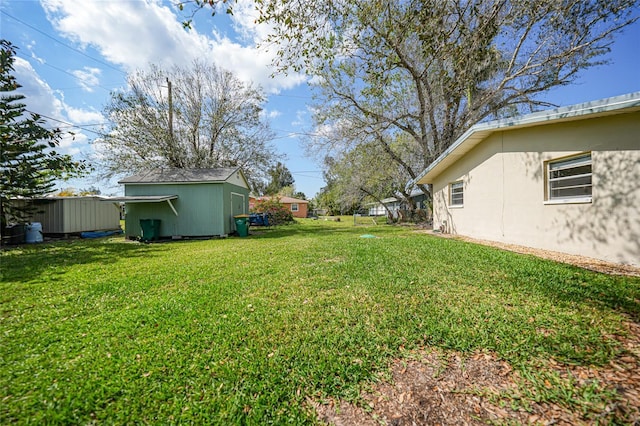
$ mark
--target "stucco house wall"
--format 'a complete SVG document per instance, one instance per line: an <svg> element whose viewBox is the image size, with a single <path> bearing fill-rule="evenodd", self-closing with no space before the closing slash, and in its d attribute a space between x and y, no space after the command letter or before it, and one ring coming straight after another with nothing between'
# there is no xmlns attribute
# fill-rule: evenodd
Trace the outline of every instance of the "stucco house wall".
<svg viewBox="0 0 640 426"><path fill-rule="evenodd" d="M434 229L440 228L450 233L591 257L613 262L640 266L640 111L636 108L618 113L562 122L541 123L528 127L494 131L467 152L421 183L432 183L434 196L433 203ZM581 153L590 153L592 165L592 195L590 201L556 202L547 200L546 167L549 161ZM464 201L462 206L450 205L450 184L462 180Z"/></svg>

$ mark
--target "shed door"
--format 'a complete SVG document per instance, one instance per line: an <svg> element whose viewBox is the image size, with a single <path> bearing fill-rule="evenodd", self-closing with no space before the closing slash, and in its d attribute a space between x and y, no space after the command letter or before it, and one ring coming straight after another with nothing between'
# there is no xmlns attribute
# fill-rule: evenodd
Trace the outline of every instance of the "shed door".
<svg viewBox="0 0 640 426"><path fill-rule="evenodd" d="M231 192L231 214L230 219L233 225L231 229L235 229L235 223L233 217L237 215L246 214L245 205L245 196L242 194Z"/></svg>

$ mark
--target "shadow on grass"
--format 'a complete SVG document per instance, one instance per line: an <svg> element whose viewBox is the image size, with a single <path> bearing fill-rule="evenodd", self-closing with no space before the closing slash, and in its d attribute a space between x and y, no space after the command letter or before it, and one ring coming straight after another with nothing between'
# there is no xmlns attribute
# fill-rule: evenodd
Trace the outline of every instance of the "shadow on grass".
<svg viewBox="0 0 640 426"><path fill-rule="evenodd" d="M555 294L559 299L569 303L575 301L585 302L596 307L606 307L626 315L635 322L640 322L640 279L632 277L615 276L589 271L578 267L550 261L536 260L545 263L550 266L544 269L540 268L541 272L531 271L527 281L543 292Z"/></svg>
<svg viewBox="0 0 640 426"><path fill-rule="evenodd" d="M36 279L45 273L62 274L65 268L73 265L97 263L104 265L113 264L122 259L156 256L160 252L167 249L161 245L151 244L141 244L127 241L122 238L103 238L92 240L65 240L34 245L28 245L6 248L0 254L2 267L0 271L0 282L27 282Z"/></svg>
<svg viewBox="0 0 640 426"><path fill-rule="evenodd" d="M311 221L307 220L306 222L281 225L269 228L255 227L250 227L249 232L251 237L258 238L284 238L292 236L307 235L312 235L314 238L331 237L337 234L347 234L352 233L355 237L365 233L384 234L397 231L390 227L380 226L355 226L351 223L326 221Z"/></svg>
<svg viewBox="0 0 640 426"><path fill-rule="evenodd" d="M450 244L456 249L449 256L455 257L457 265L466 265L460 274L479 283L489 274L502 274L501 285L510 285L514 291L522 292L523 297L551 297L564 303L585 303L599 309L607 308L626 315L636 322L640 322L640 277L612 275L590 271L580 267L550 260L542 259L532 255L521 254L467 242L448 240L442 244ZM431 260L437 270L445 270L452 261L445 256Z"/></svg>
<svg viewBox="0 0 640 426"><path fill-rule="evenodd" d="M254 231L250 229L250 236L256 238L285 238L293 236L306 235L311 235L315 238L329 237L338 233L343 233L350 232L350 230L346 228L334 228L324 229L320 228L316 229L302 228L295 225L281 226L277 229Z"/></svg>

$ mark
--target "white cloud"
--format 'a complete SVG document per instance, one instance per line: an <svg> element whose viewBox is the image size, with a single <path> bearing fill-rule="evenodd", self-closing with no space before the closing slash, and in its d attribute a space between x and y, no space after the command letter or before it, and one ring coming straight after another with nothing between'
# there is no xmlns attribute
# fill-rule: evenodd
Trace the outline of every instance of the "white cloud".
<svg viewBox="0 0 640 426"><path fill-rule="evenodd" d="M29 111L36 112L41 115L58 119L62 118L62 112L64 109L63 103L55 95L53 91L46 82L41 79L32 67L29 62L19 57L15 57L14 68L14 75L21 86L19 93L23 94L26 98L24 101Z"/></svg>
<svg viewBox="0 0 640 426"><path fill-rule="evenodd" d="M31 58L41 64L45 63L45 60L37 55L36 55L35 51L37 47L35 41L31 41L26 45L26 49L30 54Z"/></svg>
<svg viewBox="0 0 640 426"><path fill-rule="evenodd" d="M295 120L290 124L295 127L302 126L308 124L308 119L310 112L309 108L307 106L307 109L301 110L296 111L296 116Z"/></svg>
<svg viewBox="0 0 640 426"><path fill-rule="evenodd" d="M266 40L272 28L270 24L258 24L259 13L256 8L253 0L237 0L234 6L234 13L231 19L234 24L234 29L247 40L251 40L254 45L258 45Z"/></svg>
<svg viewBox="0 0 640 426"><path fill-rule="evenodd" d="M87 139L85 135L80 133L77 134L73 133L65 133L61 139L59 146L63 152L67 154L74 155L81 153L81 147L77 145L83 145L87 143Z"/></svg>
<svg viewBox="0 0 640 426"><path fill-rule="evenodd" d="M70 121L71 121L75 124L97 124L104 123L105 119L101 113L94 110L87 110L75 108L67 105L65 109L67 115Z"/></svg>
<svg viewBox="0 0 640 426"><path fill-rule="evenodd" d="M14 68L14 75L21 87L18 92L25 96L24 103L28 111L36 113L44 118L52 128L59 128L65 132L71 132L75 134L65 133L59 145L62 153L73 155L87 148L89 137L79 129L69 125L83 124L104 121L102 115L94 111L88 111L70 107L64 103L50 87L47 83L40 78L29 62L19 57L15 57Z"/></svg>
<svg viewBox="0 0 640 426"><path fill-rule="evenodd" d="M281 116L282 114L282 112L277 110L263 110L262 112L263 116L267 118L268 119L274 119Z"/></svg>
<svg viewBox="0 0 640 426"><path fill-rule="evenodd" d="M227 38L218 40L212 47L211 52L213 58L224 58L221 60L216 61L218 65L231 71L239 78L245 81L252 81L262 87L267 93L278 94L282 90L293 88L305 82L306 78L304 75L281 75L271 76L272 72L270 65L272 61L272 57L270 53L263 50L259 50L254 47L245 47Z"/></svg>
<svg viewBox="0 0 640 426"><path fill-rule="evenodd" d="M302 75L277 76L272 78L270 65L276 52L257 48L255 43L263 37L266 29L254 24L248 3L241 1L234 8L233 24L240 37L237 41L212 30L210 38L193 29L185 30L182 26L182 17L177 16L170 8L154 0L126 2L115 2L80 0L42 0L42 5L54 27L67 38L85 47L90 45L95 48L110 62L121 65L129 71L146 67L151 63L166 66L188 63L196 59L206 58L236 74L241 79L259 84L269 93L277 93L283 89L292 88L304 82L306 77ZM208 21L215 25L217 19L223 20L223 16L216 15Z"/></svg>
<svg viewBox="0 0 640 426"><path fill-rule="evenodd" d="M182 29L169 8L150 1L116 2L102 2L82 0L42 0L42 5L54 27L68 38L84 47L91 44L110 62L123 65L130 70L146 67L151 61L162 65L185 59L190 60L193 52L202 47L206 40L193 37Z"/></svg>
<svg viewBox="0 0 640 426"><path fill-rule="evenodd" d="M101 70L97 68L93 67L85 67L81 70L75 70L71 72L78 80L79 83L83 90L90 93L94 91L94 87L99 85L100 82L99 77L101 74Z"/></svg>

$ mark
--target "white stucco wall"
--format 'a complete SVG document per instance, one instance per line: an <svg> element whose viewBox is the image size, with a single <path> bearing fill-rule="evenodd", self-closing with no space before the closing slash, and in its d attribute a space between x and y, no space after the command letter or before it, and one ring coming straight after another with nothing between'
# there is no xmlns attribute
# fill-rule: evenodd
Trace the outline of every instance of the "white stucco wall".
<svg viewBox="0 0 640 426"><path fill-rule="evenodd" d="M640 266L640 111L571 122L537 126L523 129L496 132L470 151L433 180L434 200L434 229L446 223L447 232L479 238L581 255L614 262ZM591 152L593 181L592 202L580 204L550 204L545 201L545 162L581 152ZM449 184L459 180L464 182L464 207L448 206Z"/></svg>

